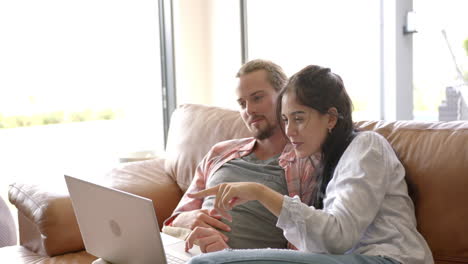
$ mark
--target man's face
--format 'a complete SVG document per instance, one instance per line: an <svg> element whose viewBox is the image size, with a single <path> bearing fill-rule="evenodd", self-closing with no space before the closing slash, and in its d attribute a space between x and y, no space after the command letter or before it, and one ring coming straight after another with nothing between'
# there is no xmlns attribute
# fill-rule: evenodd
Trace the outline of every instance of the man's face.
<svg viewBox="0 0 468 264"><path fill-rule="evenodd" d="M259 70L239 77L239 84L236 92L238 98L237 100L240 107L240 113L243 120L249 129L253 134L255 138L262 140L270 137L278 127L276 115L276 101L278 94L267 80L267 72L264 70Z"/></svg>

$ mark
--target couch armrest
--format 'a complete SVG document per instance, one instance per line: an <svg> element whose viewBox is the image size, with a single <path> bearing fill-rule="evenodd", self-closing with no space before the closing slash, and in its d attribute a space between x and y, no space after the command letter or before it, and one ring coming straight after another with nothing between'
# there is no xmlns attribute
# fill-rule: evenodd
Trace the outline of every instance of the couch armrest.
<svg viewBox="0 0 468 264"><path fill-rule="evenodd" d="M84 247L68 192L52 191L48 190L46 186L20 183L10 184L9 195L10 202L18 208L20 244L39 254L51 256L82 250ZM158 222L161 228L165 218L169 217L183 194L175 182L164 172L164 158L156 158L151 160L123 164L111 171L103 177L90 180L100 184L129 192L152 199L158 218Z"/></svg>
<svg viewBox="0 0 468 264"><path fill-rule="evenodd" d="M37 253L51 256L84 248L76 220L74 216L73 209L69 197L65 194L48 190L39 185L19 183L10 184L9 193L10 202L16 206L18 210L19 233L20 237L20 244Z"/></svg>
<svg viewBox="0 0 468 264"><path fill-rule="evenodd" d="M164 164L165 160L160 158L150 160L127 163L119 167L114 169L108 174L106 178L109 182L105 182L104 185L151 199L153 203L157 217L160 229L162 229L164 220L170 216L182 197L183 193L175 181L165 170Z"/></svg>

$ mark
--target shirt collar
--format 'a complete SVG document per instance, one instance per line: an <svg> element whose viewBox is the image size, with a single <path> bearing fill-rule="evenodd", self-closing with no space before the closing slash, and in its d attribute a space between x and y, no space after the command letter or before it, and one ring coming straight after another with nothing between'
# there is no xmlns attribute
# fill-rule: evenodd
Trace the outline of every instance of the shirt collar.
<svg viewBox="0 0 468 264"><path fill-rule="evenodd" d="M282 162L282 161L289 162L293 162L296 158L296 156L292 144L288 143L287 143L282 153L279 158L279 161Z"/></svg>
<svg viewBox="0 0 468 264"><path fill-rule="evenodd" d="M256 142L256 139L252 137L247 141L247 143L241 146L238 150L238 151L241 157L242 156L247 155L251 153L252 152Z"/></svg>

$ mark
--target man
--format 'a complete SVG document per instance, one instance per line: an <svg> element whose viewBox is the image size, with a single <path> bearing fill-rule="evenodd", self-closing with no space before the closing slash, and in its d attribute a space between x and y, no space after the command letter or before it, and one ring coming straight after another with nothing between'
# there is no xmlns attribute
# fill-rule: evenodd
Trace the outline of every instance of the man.
<svg viewBox="0 0 468 264"><path fill-rule="evenodd" d="M291 145L287 144L276 116L276 102L279 91L286 85L287 77L279 66L269 61L259 60L254 60L243 65L237 74L239 84L236 91L240 114L243 120L253 134L252 138L237 139L221 142L215 145L200 163L187 193L197 192L224 182L241 182L250 181L259 182L283 194L287 194L291 196L299 195L303 201L310 201L312 186L312 166L308 165L306 170L299 172L288 165L294 156ZM226 248L286 248L287 241L282 234L282 230L276 227L277 218L257 202L250 202L234 208L228 218L232 221L226 221L212 212L214 197L209 197L203 200L192 199L184 195L171 217L165 221L165 225L187 228L194 231L189 236L197 236L202 251L207 252L220 250Z"/></svg>

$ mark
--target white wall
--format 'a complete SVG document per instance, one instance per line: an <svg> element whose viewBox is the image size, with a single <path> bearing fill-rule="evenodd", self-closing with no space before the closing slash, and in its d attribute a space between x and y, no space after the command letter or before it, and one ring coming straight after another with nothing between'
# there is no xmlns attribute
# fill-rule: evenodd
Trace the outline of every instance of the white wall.
<svg viewBox="0 0 468 264"><path fill-rule="evenodd" d="M241 65L240 30L239 1L194 0L174 0L174 37L176 72L177 104L192 103L220 106L232 108L236 107L234 92L237 82L235 75Z"/></svg>

